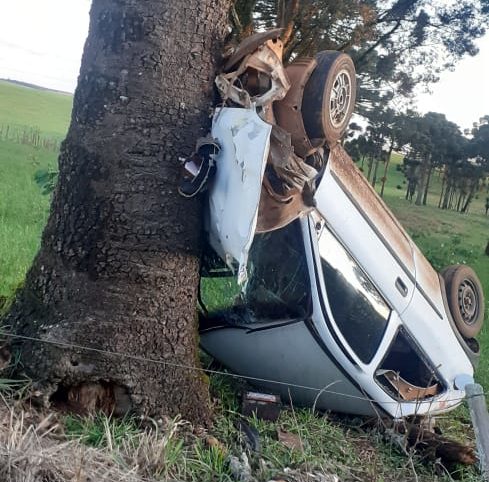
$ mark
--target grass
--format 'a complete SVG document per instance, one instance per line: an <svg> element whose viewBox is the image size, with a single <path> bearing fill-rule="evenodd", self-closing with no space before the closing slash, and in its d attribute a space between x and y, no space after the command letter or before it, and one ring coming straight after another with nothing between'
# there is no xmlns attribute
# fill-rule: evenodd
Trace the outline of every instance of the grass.
<svg viewBox="0 0 489 482"><path fill-rule="evenodd" d="M398 480L450 480L436 474L436 466L423 464L414 456L407 457L394 445L385 441L375 428L365 428L363 420L326 415L318 416L305 409L284 410L276 424L247 418L246 422L260 433L261 451L257 453L247 450L245 440L236 425L239 410L238 387L224 377L213 376L210 381L216 404L216 419L212 433L203 434L179 420L153 421L130 418L117 420L101 415L85 418L70 416L60 418L62 448L20 419L10 418L0 440L0 478L6 463L10 471L17 467L20 471L28 463L54 476L49 480L75 480L76 472L84 460L91 462L92 480L139 480L173 479L208 482L235 480L234 467L244 466L243 453L247 453L250 468L259 481L281 476L285 468L289 469L288 476L307 473L332 472L347 480L393 481ZM40 243L40 235L48 214L49 200L34 181L35 171L56 169L57 152L3 139L0 144L0 297L10 297L22 282ZM476 199L468 215L436 209L440 181L435 175L427 206L415 206L404 200L405 188L403 176L397 169L401 157L394 154L384 198L436 268L459 262L471 264L476 269L489 295L489 258L483 254L488 236L489 219L483 215L483 193ZM0 82L0 124L39 128L42 134L62 139L68 125L72 97ZM463 408L442 420L446 430L463 438L467 433L467 411ZM489 329L485 327L480 337L483 355L477 377L489 389L489 354L483 348L489 346ZM220 284L221 292L215 298L215 310L225 302L226 296L234 296L237 286ZM278 430L295 436L301 441L300 448L289 448L278 438ZM463 469L459 474L460 480L475 481L479 477L470 469ZM44 466L44 459L36 459L33 454L45 454L51 465ZM59 471L65 478L57 478Z"/></svg>
<svg viewBox="0 0 489 482"><path fill-rule="evenodd" d="M23 144L10 137L0 136L0 298L9 297L22 282L40 244L40 235L47 218L49 206L49 197L43 195L34 180L35 173L39 170L49 170L56 169L58 152L29 144ZM61 140L67 131L72 103L72 96L65 94L21 86L0 80L0 127L8 127L20 130L38 129L41 136Z"/></svg>
<svg viewBox="0 0 489 482"><path fill-rule="evenodd" d="M67 128L72 106L72 95L56 92L32 88L14 84L6 81L0 81L0 126L4 126L8 125L17 128L21 128L26 127L39 129L45 137L51 137L61 140L64 138Z"/></svg>
<svg viewBox="0 0 489 482"><path fill-rule="evenodd" d="M473 202L469 214L463 214L448 210L442 210L436 207L441 187L441 182L437 174L434 178L426 206L417 206L405 199L405 187L402 173L396 169L396 165L403 161L399 155L393 157L385 193L385 200L394 213L432 264L438 270L452 264L466 264L471 266L476 272L482 283L485 294L486 315L485 324L478 338L482 348L480 365L476 373L477 380L489 391L489 257L483 252L489 240L489 217L484 214L485 193L481 192ZM396 189L397 185L403 185L403 190Z"/></svg>
<svg viewBox="0 0 489 482"><path fill-rule="evenodd" d="M102 413L97 414L85 417L70 415L66 416L64 422L66 433L69 438L73 438L79 440L89 446L96 447L111 447L120 446L125 440L130 438L139 432L137 421L131 417L126 417L119 419L107 416Z"/></svg>
<svg viewBox="0 0 489 482"><path fill-rule="evenodd" d="M311 410L284 407L277 422L260 420L253 417L244 418L236 413L240 403L236 394L240 391L240 385L221 376L212 378L211 387L218 404L215 408L217 415L212 434L219 440L223 441L226 448L230 453L239 454L246 451L253 474L258 480L282 479L285 471L289 477L300 474L295 480L319 480L311 476L316 473L337 475L340 480L384 481L385 482L398 480L439 481L452 480L443 470L435 465L422 463L420 456L413 453L405 454L391 440L386 440L378 426L358 417L337 416L332 414L314 414ZM260 447L258 451L246 450L246 440L236 427L236 421L239 417L256 430L259 435ZM460 480L476 482L480 478L471 469L459 468L457 474ZM294 446L285 443L281 438L280 433L293 437L299 442ZM311 479L307 479L303 474L310 474Z"/></svg>
<svg viewBox="0 0 489 482"><path fill-rule="evenodd" d="M56 167L57 153L44 149L8 141L0 141L0 164L1 168L0 185L0 297L8 297L21 284L37 250L40 244L40 235L46 221L49 207L49 197L42 195L40 189L34 180L34 173L41 168Z"/></svg>

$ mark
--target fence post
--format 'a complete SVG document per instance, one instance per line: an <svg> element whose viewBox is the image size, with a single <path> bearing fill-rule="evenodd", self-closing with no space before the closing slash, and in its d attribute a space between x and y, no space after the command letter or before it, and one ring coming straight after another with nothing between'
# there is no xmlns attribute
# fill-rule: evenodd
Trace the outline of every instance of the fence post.
<svg viewBox="0 0 489 482"><path fill-rule="evenodd" d="M475 434L480 467L481 472L485 480L489 482L489 415L487 411L487 407L485 397L481 384L471 383L465 386L465 391Z"/></svg>

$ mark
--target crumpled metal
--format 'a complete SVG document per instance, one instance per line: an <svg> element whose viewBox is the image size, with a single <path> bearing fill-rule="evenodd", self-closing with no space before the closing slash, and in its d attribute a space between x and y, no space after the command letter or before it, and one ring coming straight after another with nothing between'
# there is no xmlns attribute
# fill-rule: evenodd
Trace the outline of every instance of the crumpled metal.
<svg viewBox="0 0 489 482"><path fill-rule="evenodd" d="M260 107L272 103L273 101L283 99L290 87L290 82L282 63L281 59L277 54L278 49L273 40L267 40L264 44L260 45L254 52L245 56L235 71L221 73L216 77L215 83L224 101L229 100L248 109L253 105ZM259 93L255 95L251 94L247 88L243 83L241 77L250 69L266 76L269 80L269 88L263 93Z"/></svg>

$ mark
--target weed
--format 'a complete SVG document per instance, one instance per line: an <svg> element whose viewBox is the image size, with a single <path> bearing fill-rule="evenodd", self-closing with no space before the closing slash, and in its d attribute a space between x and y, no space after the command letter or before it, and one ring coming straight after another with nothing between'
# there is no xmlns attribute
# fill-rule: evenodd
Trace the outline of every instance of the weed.
<svg viewBox="0 0 489 482"><path fill-rule="evenodd" d="M48 169L40 169L35 172L34 177L35 181L41 189L41 193L44 195L50 194L54 189L56 185L58 178L58 171L49 167Z"/></svg>
<svg viewBox="0 0 489 482"><path fill-rule="evenodd" d="M233 481L232 475L224 451L218 445L204 446L203 442L199 440L194 446L193 451L187 461L188 469L191 480L201 482L229 482Z"/></svg>
<svg viewBox="0 0 489 482"><path fill-rule="evenodd" d="M71 415L67 415L64 421L65 431L68 438L80 440L84 444L94 447L104 447L113 448L121 445L123 441L126 443L134 436L138 434L139 430L136 418L126 417L119 419L98 412L98 414L86 417Z"/></svg>

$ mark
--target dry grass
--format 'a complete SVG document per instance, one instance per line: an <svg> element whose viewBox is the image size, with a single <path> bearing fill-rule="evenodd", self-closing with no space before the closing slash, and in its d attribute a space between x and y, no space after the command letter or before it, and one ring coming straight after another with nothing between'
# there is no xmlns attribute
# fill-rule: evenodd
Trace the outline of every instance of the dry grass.
<svg viewBox="0 0 489 482"><path fill-rule="evenodd" d="M95 482L150 482L158 479L174 479L171 469L175 460L168 466L167 450L179 426L179 422L172 422L163 430L141 431L117 446L112 445L109 430L105 446L99 448L89 447L77 440L67 440L63 433L63 428L52 413L44 417L21 408L5 408L0 409L0 480L7 482Z"/></svg>

